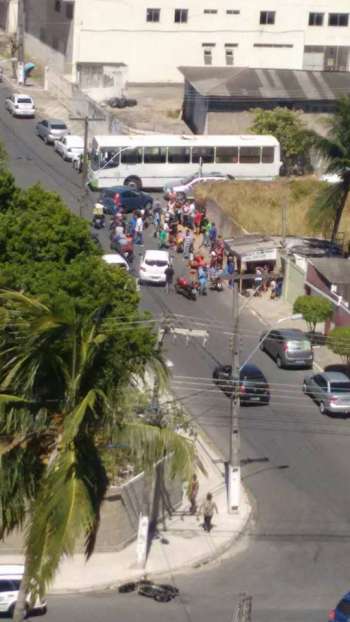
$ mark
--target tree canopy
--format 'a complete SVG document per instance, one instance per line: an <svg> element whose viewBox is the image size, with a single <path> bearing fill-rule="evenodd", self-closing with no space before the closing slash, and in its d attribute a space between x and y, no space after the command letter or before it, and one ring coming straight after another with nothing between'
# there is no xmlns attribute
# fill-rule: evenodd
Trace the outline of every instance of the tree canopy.
<svg viewBox="0 0 350 622"><path fill-rule="evenodd" d="M312 296L304 295L298 297L295 301L293 307L293 313L301 313L308 326L310 331L315 332L316 326L317 323L325 321L331 317L333 310L333 306L330 301L320 296Z"/></svg>
<svg viewBox="0 0 350 622"><path fill-rule="evenodd" d="M255 115L253 124L250 128L251 132L257 134L270 134L276 137L280 143L282 159L288 173L293 172L293 165L301 162L303 166L309 165L309 151L311 144L309 133L306 129L301 117L300 113L286 109L288 108L278 107L272 110L257 109L253 111Z"/></svg>
<svg viewBox="0 0 350 622"><path fill-rule="evenodd" d="M350 363L350 327L336 327L331 330L327 338L327 345L331 351L338 355L349 365Z"/></svg>
<svg viewBox="0 0 350 622"><path fill-rule="evenodd" d="M309 218L311 223L317 226L321 223L325 223L332 241L336 240L338 233L342 215L347 202L350 188L350 96L344 96L337 101L336 110L329 122L329 131L327 137L320 136L314 133L312 137L312 146L324 159L326 163L326 173L338 176L339 182L330 184L325 183L309 212Z"/></svg>

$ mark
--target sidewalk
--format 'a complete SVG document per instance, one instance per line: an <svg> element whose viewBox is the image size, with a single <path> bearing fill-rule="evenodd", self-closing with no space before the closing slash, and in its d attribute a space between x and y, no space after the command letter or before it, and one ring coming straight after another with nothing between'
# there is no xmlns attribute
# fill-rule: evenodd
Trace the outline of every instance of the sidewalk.
<svg viewBox="0 0 350 622"><path fill-rule="evenodd" d="M63 593L107 589L129 580L141 578L147 574L147 577L165 575L169 581L173 573L205 564L217 558L227 550L242 533L251 515L251 508L246 494L242 487L241 501L239 513L227 514L226 493L224 482L224 467L218 455L205 439L201 437L197 439L198 456L208 474L198 473L199 483L199 504L204 499L207 492L211 492L218 508L218 514L213 515L213 531L209 534L204 531L201 525L202 521L188 514L189 503L184 493L184 503L171 518L167 516L165 525L159 525L159 537L152 541L145 569L137 568L136 557L136 540L120 552L108 553L95 553L86 564L83 554L63 560L50 593ZM0 564L9 564L22 563L23 555L0 555Z"/></svg>
<svg viewBox="0 0 350 622"><path fill-rule="evenodd" d="M282 318L287 317L293 314L293 309L291 304L281 298L275 299L270 299L270 293L268 292L257 297L253 297L248 306L250 310L257 314L261 321L268 326L275 327L278 321ZM340 357L332 352L325 346L314 346L314 364L319 370L323 370L327 365L343 363ZM306 321L302 320L292 320L281 323L281 328L291 327L305 331L307 328ZM316 330L323 333L325 324L321 323L317 325Z"/></svg>

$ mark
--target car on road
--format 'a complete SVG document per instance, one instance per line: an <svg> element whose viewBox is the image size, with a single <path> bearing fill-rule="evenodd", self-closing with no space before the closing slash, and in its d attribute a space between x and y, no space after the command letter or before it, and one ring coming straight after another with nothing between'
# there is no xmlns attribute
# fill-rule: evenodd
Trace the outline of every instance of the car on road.
<svg viewBox="0 0 350 622"><path fill-rule="evenodd" d="M239 390L240 402L242 405L253 404L268 404L270 400L270 392L267 380L262 371L255 365L251 363L247 363L240 371ZM214 369L213 376L214 381L225 394L231 397L234 387L234 382L232 378L232 365L219 365Z"/></svg>
<svg viewBox="0 0 350 622"><path fill-rule="evenodd" d="M262 334L260 338L260 349L270 355L275 361L279 368L288 368L297 367L312 368L313 364L313 351L311 342L301 330L297 329L287 329L271 330Z"/></svg>
<svg viewBox="0 0 350 622"><path fill-rule="evenodd" d="M13 617L15 606L17 601L24 570L24 566L20 564L0 564L0 613L10 615L8 616ZM25 611L27 616L30 612L45 614L47 610L47 605L45 601L36 600L33 606L32 604L31 606L29 597L27 597L25 605Z"/></svg>
<svg viewBox="0 0 350 622"><path fill-rule="evenodd" d="M168 251L160 250L146 250L144 255L141 260L139 270L139 283L156 283L165 285L166 279L165 271L169 265L169 255Z"/></svg>
<svg viewBox="0 0 350 622"><path fill-rule="evenodd" d="M350 592L348 592L342 598L337 605L335 609L331 610L328 615L328 622L348 622L350 618Z"/></svg>
<svg viewBox="0 0 350 622"><path fill-rule="evenodd" d="M124 269L129 272L129 267L128 263L124 257L121 254L117 253L110 253L102 256L102 259L109 265L120 268Z"/></svg>
<svg viewBox="0 0 350 622"><path fill-rule="evenodd" d="M115 212L115 205L113 200L115 195L119 193L121 209L126 213L130 213L134 210L144 210L148 213L152 210L153 202L153 197L149 194L142 191L138 191L127 186L117 186L102 190L100 194L100 201L104 206L105 213L112 214Z"/></svg>
<svg viewBox="0 0 350 622"><path fill-rule="evenodd" d="M186 195L193 192L195 186L200 183L209 182L220 182L224 181L233 180L234 176L222 174L218 172L214 172L212 173L208 173L202 176L198 173L189 177L184 179L178 183L172 184L166 184L163 189L164 193L167 194L171 193L178 194L182 194Z"/></svg>
<svg viewBox="0 0 350 622"><path fill-rule="evenodd" d="M72 161L75 158L83 154L84 150L84 141L82 137L77 135L66 135L54 141L54 147L55 151L61 155L64 160Z"/></svg>
<svg viewBox="0 0 350 622"><path fill-rule="evenodd" d="M57 140L69 134L70 132L64 121L57 119L44 119L36 124L36 132L39 137L42 138L45 144L53 144L55 140Z"/></svg>
<svg viewBox="0 0 350 622"><path fill-rule="evenodd" d="M307 395L311 396L319 405L321 414L332 413L350 413L350 379L345 373L333 371L328 371L305 377L303 384L303 392Z"/></svg>
<svg viewBox="0 0 350 622"><path fill-rule="evenodd" d="M5 107L14 117L18 117L35 118L35 106L33 98L31 96L24 94L18 94L14 93L5 100Z"/></svg>
<svg viewBox="0 0 350 622"><path fill-rule="evenodd" d="M118 589L119 593L130 593L136 590L138 594L149 598L153 598L155 601L164 603L172 600L179 594L179 590L175 586L168 584L157 584L148 580L142 580L138 582L131 582L121 585Z"/></svg>

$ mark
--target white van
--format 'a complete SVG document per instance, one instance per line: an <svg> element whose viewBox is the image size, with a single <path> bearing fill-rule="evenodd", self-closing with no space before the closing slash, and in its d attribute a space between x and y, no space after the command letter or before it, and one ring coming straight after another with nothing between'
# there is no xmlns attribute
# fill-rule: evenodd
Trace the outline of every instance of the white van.
<svg viewBox="0 0 350 622"><path fill-rule="evenodd" d="M19 564L0 564L0 613L7 613L12 617L14 612L15 606L18 596L20 585L24 570L24 566ZM38 600L33 607L31 607L28 599L26 606L27 613L33 611L45 614L47 610L47 605L45 601L42 602Z"/></svg>

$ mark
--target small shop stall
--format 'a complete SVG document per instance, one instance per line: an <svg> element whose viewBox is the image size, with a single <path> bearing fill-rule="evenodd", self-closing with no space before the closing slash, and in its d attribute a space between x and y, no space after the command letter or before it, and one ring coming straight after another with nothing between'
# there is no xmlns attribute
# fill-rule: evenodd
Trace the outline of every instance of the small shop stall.
<svg viewBox="0 0 350 622"><path fill-rule="evenodd" d="M240 276L239 285L240 292L243 293L246 289L254 288L254 276L258 267L266 274L271 274L272 279L279 270L279 252L280 244L278 240L267 236L255 235L253 234L225 240L225 244L226 254L232 254L235 258L238 276ZM247 278L250 274L252 278Z"/></svg>

